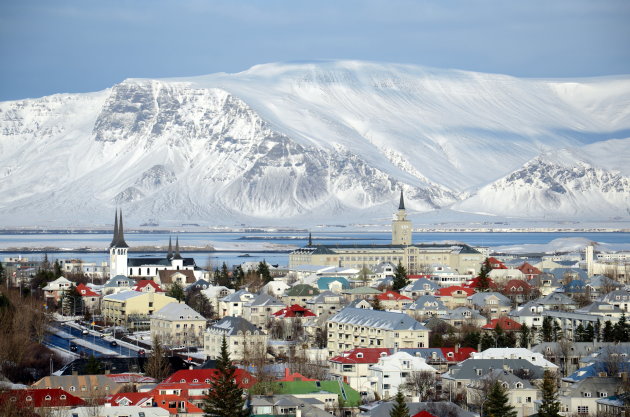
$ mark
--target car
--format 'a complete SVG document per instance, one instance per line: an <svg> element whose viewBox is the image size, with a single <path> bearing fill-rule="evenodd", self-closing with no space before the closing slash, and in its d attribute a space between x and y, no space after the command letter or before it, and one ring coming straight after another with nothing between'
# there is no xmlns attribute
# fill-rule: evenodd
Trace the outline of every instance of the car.
<svg viewBox="0 0 630 417"><path fill-rule="evenodd" d="M70 343L70 351L75 352L77 352L78 348L78 346L74 343Z"/></svg>
<svg viewBox="0 0 630 417"><path fill-rule="evenodd" d="M89 333L90 332L86 329L83 329L82 332L83 335L88 335Z"/></svg>
<svg viewBox="0 0 630 417"><path fill-rule="evenodd" d="M111 344L109 345L113 347L118 346L118 344L115 340L113 341L112 341L108 344Z"/></svg>

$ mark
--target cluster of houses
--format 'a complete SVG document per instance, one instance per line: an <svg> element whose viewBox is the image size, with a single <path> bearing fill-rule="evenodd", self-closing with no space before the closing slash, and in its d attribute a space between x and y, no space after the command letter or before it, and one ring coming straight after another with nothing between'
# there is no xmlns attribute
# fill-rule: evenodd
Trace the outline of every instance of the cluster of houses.
<svg viewBox="0 0 630 417"><path fill-rule="evenodd" d="M389 416L390 400L399 390L406 395L412 415L426 417L443 415L478 416L491 384L500 383L508 393L508 401L520 417L535 415L541 400L541 381L546 370L557 376L562 416L623 415L629 410L630 325L625 324L630 305L630 291L625 273L597 274L591 247L584 256L542 257L486 256L483 251L464 245L413 245L402 197L392 228L393 244L380 247L325 247L311 244L292 253L290 267L257 290L214 285L180 255L178 242L163 260L153 259L150 266L129 262L122 230L122 216L117 214L114 237L110 249L112 277L102 286L77 285L84 306L107 323L135 330L148 330L167 346L196 348L209 361L198 369L182 369L162 381L148 380L140 375L130 377L69 375L45 378L27 389L6 391L0 401L33 402L36 408L54 404L67 410L70 417L87 415L87 399L98 395L106 415L203 415L202 402L216 372L209 364L218 357L220 344L225 338L232 361L239 365L238 381L245 390L256 386L258 369L251 365L257 358L275 378L275 384L263 394L249 396L248 405L254 415L351 416ZM188 291L199 291L212 307L210 318L165 293L176 283ZM57 302L74 284L63 276L45 286L45 296ZM398 267L406 264L408 284L392 290ZM491 268L486 277L478 276L484 259Z"/></svg>

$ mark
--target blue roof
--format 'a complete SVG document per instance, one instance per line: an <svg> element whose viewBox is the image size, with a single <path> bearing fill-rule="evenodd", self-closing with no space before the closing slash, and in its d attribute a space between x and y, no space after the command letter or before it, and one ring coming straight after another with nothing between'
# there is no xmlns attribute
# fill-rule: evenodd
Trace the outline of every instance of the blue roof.
<svg viewBox="0 0 630 417"><path fill-rule="evenodd" d="M598 361L586 366L579 369L567 377L562 380L569 382L578 382L587 378L592 377L598 377L600 372L608 372L609 362L605 361ZM620 372L628 372L630 369L630 362L627 361L623 362L615 363L615 367L619 367L615 371L615 375Z"/></svg>
<svg viewBox="0 0 630 417"><path fill-rule="evenodd" d="M336 281L340 282L342 285L342 289L349 289L350 285L347 279L342 277L320 277L317 282L318 289L323 290L328 290L330 284Z"/></svg>
<svg viewBox="0 0 630 417"><path fill-rule="evenodd" d="M585 287L586 285L584 281L576 279L571 281L563 286L564 291L567 293L580 293L585 291Z"/></svg>

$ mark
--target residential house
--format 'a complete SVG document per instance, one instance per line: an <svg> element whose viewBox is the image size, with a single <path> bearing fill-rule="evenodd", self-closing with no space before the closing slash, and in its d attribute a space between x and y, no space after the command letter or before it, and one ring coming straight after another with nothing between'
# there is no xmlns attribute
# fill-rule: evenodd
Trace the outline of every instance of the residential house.
<svg viewBox="0 0 630 417"><path fill-rule="evenodd" d="M394 291L386 291L382 293L375 296L379 301L384 310L396 310L401 311L411 304L413 300L409 297L405 296Z"/></svg>
<svg viewBox="0 0 630 417"><path fill-rule="evenodd" d="M534 288L527 282L524 280L510 280L503 286L502 294L509 298L512 301L513 305L518 305L524 303L538 297L538 291Z"/></svg>
<svg viewBox="0 0 630 417"><path fill-rule="evenodd" d="M598 376L586 378L561 389L558 398L561 404L561 412L567 413L564 415L595 415L597 411L597 400L623 393L622 389L621 378L618 377Z"/></svg>
<svg viewBox="0 0 630 417"><path fill-rule="evenodd" d="M321 291L330 291L334 293L340 294L342 291L350 288L350 283L346 278L340 277L319 277L316 282L317 288Z"/></svg>
<svg viewBox="0 0 630 417"><path fill-rule="evenodd" d="M170 303L161 308L153 313L150 318L150 326L152 338L158 337L164 344L172 346L203 346L203 335L207 323L206 319L193 309L187 305L182 303Z"/></svg>
<svg viewBox="0 0 630 417"><path fill-rule="evenodd" d="M594 302L584 307L575 310L575 313L581 314L585 314L596 315L602 317L602 322L609 320L614 321L618 321L620 317L626 313L619 308L613 305L600 301L594 301Z"/></svg>
<svg viewBox="0 0 630 417"><path fill-rule="evenodd" d="M65 292L69 291L75 284L73 282L62 276L48 283L42 288L46 301L50 300L56 304L62 299Z"/></svg>
<svg viewBox="0 0 630 417"><path fill-rule="evenodd" d="M191 284L190 284L183 289L187 292L194 291L198 291L205 290L212 286L206 279L198 279L198 280Z"/></svg>
<svg viewBox="0 0 630 417"><path fill-rule="evenodd" d="M220 318L229 316L234 317L243 317L244 306L252 301L257 295L243 289L228 295L219 300L218 315Z"/></svg>
<svg viewBox="0 0 630 417"><path fill-rule="evenodd" d="M325 410L333 407L315 398L301 398L291 395L255 395L251 397L250 405L252 412L252 416L285 416L283 415L310 417L330 417L331 414Z"/></svg>
<svg viewBox="0 0 630 417"><path fill-rule="evenodd" d="M327 320L328 336L328 345L329 355L334 355L358 347L382 347L399 348L428 347L428 329L407 314L383 311L352 308L347 307Z"/></svg>
<svg viewBox="0 0 630 417"><path fill-rule="evenodd" d="M284 304L272 296L266 293L261 293L243 306L243 317L248 321L260 329L267 328L268 323L272 320L272 314L286 307Z"/></svg>
<svg viewBox="0 0 630 417"><path fill-rule="evenodd" d="M419 279L412 281L400 291L401 294L414 299L421 296L426 295L433 295L440 287L438 284L426 278L419 278Z"/></svg>
<svg viewBox="0 0 630 417"><path fill-rule="evenodd" d="M271 295L275 297L283 297L284 293L291 287L284 281L277 278L270 281L261 288L260 293L263 293Z"/></svg>
<svg viewBox="0 0 630 417"><path fill-rule="evenodd" d="M507 395L508 399L508 404L513 407L517 414L517 417L528 417L535 413L535 403L538 399L538 388L526 379L520 378L512 373L506 372L502 369L495 369L468 384L466 388L466 395L467 403L477 409L480 409L488 395L491 386L496 382L500 383Z"/></svg>
<svg viewBox="0 0 630 417"><path fill-rule="evenodd" d="M372 388L370 380L370 366L378 363L379 358L390 354L390 348L355 348L348 351L344 352L332 357L328 360L329 368L329 374L331 379L341 381L350 385L351 387L360 392L369 392Z"/></svg>
<svg viewBox="0 0 630 417"><path fill-rule="evenodd" d="M282 298L282 301L287 305L292 305L297 304L305 307L308 300L314 296L319 294L321 292L316 288L306 284L297 284L289 289Z"/></svg>
<svg viewBox="0 0 630 417"><path fill-rule="evenodd" d="M142 292L129 290L111 294L102 298L102 313L104 320L108 323L116 325L120 325L131 328L135 330L146 329L150 328L150 317L154 312L171 303L179 303L175 298L167 296L162 293Z"/></svg>
<svg viewBox="0 0 630 417"><path fill-rule="evenodd" d="M624 289L611 291L607 294L601 296L600 301L610 304L622 310L627 313L630 312L630 290Z"/></svg>
<svg viewBox="0 0 630 417"><path fill-rule="evenodd" d="M448 401L441 401L437 402L407 402L406 404L410 412L411 417L476 417L477 415L463 409L452 402ZM392 401L387 402L379 402L375 404L367 404L359 407L362 412L359 416L364 417L389 417L395 403Z"/></svg>
<svg viewBox="0 0 630 417"><path fill-rule="evenodd" d="M503 285L508 281L516 279L517 280L521 280L525 279L524 274L518 269L509 269L493 269L488 273L488 277L492 279L497 285Z"/></svg>
<svg viewBox="0 0 630 417"><path fill-rule="evenodd" d="M546 359L542 353L533 351L526 348L490 348L480 352L475 352L471 354L471 358L476 359L522 359L527 360L533 364L542 367L547 370L555 371L558 370L558 366Z"/></svg>
<svg viewBox="0 0 630 417"><path fill-rule="evenodd" d="M405 385L414 372L428 372L437 375L438 371L434 368L426 363L425 359L419 356L413 356L406 352L400 351L387 356L380 357L377 363L369 367L371 373L370 382L372 391L378 393L379 397L384 399L392 397L396 394L399 389L407 391ZM414 395L418 394L411 392Z"/></svg>
<svg viewBox="0 0 630 417"><path fill-rule="evenodd" d="M432 295L422 295L410 304L405 307L404 312L418 320L424 320L427 318L435 316L441 317L447 314L448 310L441 300Z"/></svg>
<svg viewBox="0 0 630 417"><path fill-rule="evenodd" d="M483 330L487 330L492 331L496 330L497 327L500 327L504 331L510 331L514 332L516 331L520 331L522 325L514 320L508 317L503 316L496 319L492 319L489 323L481 327Z"/></svg>
<svg viewBox="0 0 630 417"><path fill-rule="evenodd" d="M195 283L197 280L193 270L189 269L181 270L165 269L161 269L163 270L158 270L156 275L155 280L164 290L168 290L173 284L177 284L184 288L191 284Z"/></svg>
<svg viewBox="0 0 630 417"><path fill-rule="evenodd" d="M123 275L115 275L106 282L103 287L103 295L108 295L130 290L136 285L136 281Z"/></svg>
<svg viewBox="0 0 630 417"><path fill-rule="evenodd" d="M32 387L38 389L48 389L57 388L85 400L95 398L101 398L107 395L111 395L120 391L124 386L117 383L106 375L63 375L61 376L53 375L44 377L32 384Z"/></svg>
<svg viewBox="0 0 630 417"><path fill-rule="evenodd" d="M564 342L542 342L530 348L532 352L542 354L545 358L561 367L566 375L576 372L580 367L580 363L585 359L598 352L603 348L614 347L615 343L605 342L572 342L568 344ZM598 376L594 370L593 376ZM575 382L574 379L569 382Z"/></svg>
<svg viewBox="0 0 630 417"><path fill-rule="evenodd" d="M235 290L228 288L224 286L211 286L206 289L201 290L201 294L203 294L210 303L214 312L219 312L219 301L223 298L235 292Z"/></svg>
<svg viewBox="0 0 630 417"><path fill-rule="evenodd" d="M100 312L101 295L92 290L91 288L82 283L76 286L78 292L81 296L82 300L82 304L86 310L93 314Z"/></svg>
<svg viewBox="0 0 630 417"><path fill-rule="evenodd" d="M495 319L507 315L512 309L511 307L512 303L510 299L498 292L479 292L481 293L476 293L468 297L469 304L475 309L490 319Z"/></svg>
<svg viewBox="0 0 630 417"><path fill-rule="evenodd" d="M335 314L344 308L348 303L346 299L343 295L329 291L325 291L307 300L306 304L308 308L319 316Z"/></svg>
<svg viewBox="0 0 630 417"><path fill-rule="evenodd" d="M84 405L85 401L79 397L72 394L60 388L51 388L47 389L12 389L0 392L0 410L10 407L17 413L14 415L49 415L56 412L64 412L78 406ZM33 413L28 412L32 409Z"/></svg>
<svg viewBox="0 0 630 417"><path fill-rule="evenodd" d="M203 383L210 384L217 376L219 374L217 369L186 369L177 371L166 378L163 382L166 383L183 383L190 384ZM235 368L234 378L239 387L245 389L249 389L258 382L248 371L239 368Z"/></svg>
<svg viewBox="0 0 630 417"><path fill-rule="evenodd" d="M439 298L446 307L453 310L459 307L466 306L468 305L468 297L474 294L476 292L472 289L463 287L464 286L452 286L450 287L440 288L434 295Z"/></svg>
<svg viewBox="0 0 630 417"><path fill-rule="evenodd" d="M266 358L267 340L267 334L243 318L239 317L226 316L214 324L208 327L204 335L204 352L209 358L214 359L219 357L223 338L225 337L227 344L229 353L232 360L240 361L249 355L254 355L263 354Z"/></svg>
<svg viewBox="0 0 630 417"><path fill-rule="evenodd" d="M346 407L356 407L360 404L361 400L360 394L347 384L339 381L288 381L278 382L276 386L279 394L292 395L298 398L305 400L313 399L318 400L325 404L329 409L337 406L339 398L343 399Z"/></svg>
<svg viewBox="0 0 630 417"><path fill-rule="evenodd" d="M164 292L160 286L159 284L152 280L139 280L132 288L132 290L142 292Z"/></svg>
<svg viewBox="0 0 630 417"><path fill-rule="evenodd" d="M358 287L347 290L342 291L342 293L346 298L350 302L355 301L353 300L360 299L371 300L377 295L383 292L373 287L361 286L363 287Z"/></svg>
<svg viewBox="0 0 630 417"><path fill-rule="evenodd" d="M542 272L541 270L530 264L528 262L524 262L524 263L516 269L520 270L523 273L525 280L531 280L538 277Z"/></svg>
<svg viewBox="0 0 630 417"><path fill-rule="evenodd" d="M601 295L609 293L614 290L618 290L624 287L623 285L616 281L606 276L602 275L596 275L591 277L586 284L588 292L593 300L598 299Z"/></svg>
<svg viewBox="0 0 630 417"><path fill-rule="evenodd" d="M487 319L483 316L476 310L466 307L458 307L448 312L444 315L440 317L442 320L448 324L458 328L464 325L468 325L476 327L481 327L487 323Z"/></svg>

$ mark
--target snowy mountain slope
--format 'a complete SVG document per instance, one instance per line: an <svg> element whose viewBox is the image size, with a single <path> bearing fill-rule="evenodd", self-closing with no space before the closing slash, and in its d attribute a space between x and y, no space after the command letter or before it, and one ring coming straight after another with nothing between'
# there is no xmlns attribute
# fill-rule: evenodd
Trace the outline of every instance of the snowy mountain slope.
<svg viewBox="0 0 630 417"><path fill-rule="evenodd" d="M578 217L587 215L593 218L600 218L620 216L626 217L630 215L630 169L627 156L630 149L630 139L603 142L576 149L564 149L538 156L519 169L483 188L471 198L455 204L453 208L458 210L518 217L531 216L542 218Z"/></svg>
<svg viewBox="0 0 630 417"><path fill-rule="evenodd" d="M115 205L123 207L132 224L158 218L161 223L191 221L208 224L309 222L390 219L401 186L404 190L408 209L419 212L453 206L458 210L523 216L540 214L540 205L556 207L553 216L591 214L588 190L618 190L605 212L621 216L628 172L610 173L590 170L630 167L627 142L608 140L630 129L630 77L574 81L521 80L506 76L388 64L340 61L316 63L259 65L239 74L216 74L194 78L156 80L130 79L98 93L66 95L0 103L0 216L6 225L42 224L108 223ZM590 183L580 185L581 200L568 192L561 195L545 193L551 182L541 172L554 170L549 164L559 164L554 176L566 178L577 168ZM533 180L520 187L538 195L530 204L500 203L521 167L541 155L540 163L523 171ZM509 184L488 188L488 184L512 174ZM591 159L574 157L587 152ZM608 160L611 165L603 168L600 162Z"/></svg>

